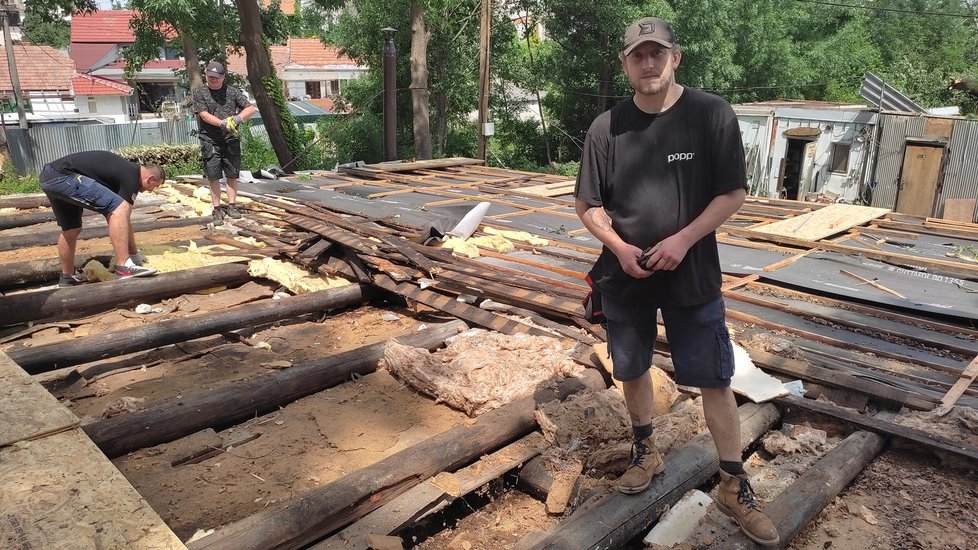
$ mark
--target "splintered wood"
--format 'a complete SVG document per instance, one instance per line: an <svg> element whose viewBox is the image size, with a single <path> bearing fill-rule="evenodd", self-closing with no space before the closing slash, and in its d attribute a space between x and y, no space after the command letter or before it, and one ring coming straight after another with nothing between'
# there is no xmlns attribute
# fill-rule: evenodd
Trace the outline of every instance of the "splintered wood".
<svg viewBox="0 0 978 550"><path fill-rule="evenodd" d="M565 354L560 341L553 338L523 334L505 335L478 330L470 330L451 339L446 349L433 354L426 350L402 345L393 340L389 341L385 349L384 362L390 372L416 389L474 417L530 394L540 382L581 375L583 368L575 363Z"/></svg>

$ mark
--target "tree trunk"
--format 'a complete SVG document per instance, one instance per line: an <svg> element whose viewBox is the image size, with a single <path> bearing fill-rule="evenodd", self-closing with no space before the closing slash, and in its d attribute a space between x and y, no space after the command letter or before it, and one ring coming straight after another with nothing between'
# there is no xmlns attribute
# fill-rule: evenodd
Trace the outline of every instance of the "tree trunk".
<svg viewBox="0 0 978 550"><path fill-rule="evenodd" d="M154 348L233 330L360 303L368 299L375 292L371 286L357 284L276 300L272 300L239 306L219 311L163 321L157 323L8 352L8 356L31 375L101 359Z"/></svg>
<svg viewBox="0 0 978 550"><path fill-rule="evenodd" d="M119 280L102 283L17 294L0 298L0 310L5 312L0 324L11 325L40 320L51 321L70 313L75 317L139 303L151 303L164 298L217 286L241 284L251 279L246 264L223 264L160 274L155 277L130 280Z"/></svg>
<svg viewBox="0 0 978 550"><path fill-rule="evenodd" d="M275 71L271 64L263 39L263 32L257 3L253 0L235 0L241 24L241 39L245 50L249 84L276 156L281 166L285 168L294 164L294 156L286 141L279 106L275 103L263 80L268 77L275 79Z"/></svg>
<svg viewBox="0 0 978 550"><path fill-rule="evenodd" d="M439 472L455 470L472 462L481 456L529 433L537 427L533 413L537 404L563 398L585 387L579 379L564 379L553 389L537 390L536 395L512 402L482 415L471 425L461 425L409 447L373 464L283 502L266 508L262 511L188 544L190 550L217 549L236 550L286 548L299 548L363 516Z"/></svg>
<svg viewBox="0 0 978 550"><path fill-rule="evenodd" d="M412 36L410 62L411 74L411 90L413 113L413 128L415 144L415 159L420 160L432 159L432 148L429 118L429 80L427 60L427 48L432 33L426 29L424 21L424 7L417 3L411 3L411 22Z"/></svg>
<svg viewBox="0 0 978 550"><path fill-rule="evenodd" d="M435 113L434 136L435 148L439 156L444 156L447 140L448 114L448 103L444 94L436 94L434 99L435 103ZM445 82L445 63L443 59L436 62L435 67L438 82Z"/></svg>
<svg viewBox="0 0 978 550"><path fill-rule="evenodd" d="M50 229L29 234L13 235L0 240L0 251L5 251L36 246L56 245L61 229ZM201 224L201 218L184 218L167 220L133 223L133 229L136 234L141 232L167 228L187 227ZM108 236L108 226L101 226L83 229L80 238L85 239L103 238Z"/></svg>
<svg viewBox="0 0 978 550"><path fill-rule="evenodd" d="M192 98L192 91L204 84L204 80L197 51L197 44L191 32L182 32L181 37L186 69Z"/></svg>
<svg viewBox="0 0 978 550"><path fill-rule="evenodd" d="M380 342L246 380L235 382L212 391L166 399L152 404L142 410L85 425L83 429L108 457L113 458L138 449L171 441L207 428L220 428L285 405L303 397L347 381L354 375L364 375L376 370L387 342ZM439 327L397 338L403 344L432 350L443 345L444 340L464 330L466 325L460 321L454 321Z"/></svg>
<svg viewBox="0 0 978 550"><path fill-rule="evenodd" d="M952 80L948 88L962 90L977 98L978 98L978 81L969 77L959 77Z"/></svg>

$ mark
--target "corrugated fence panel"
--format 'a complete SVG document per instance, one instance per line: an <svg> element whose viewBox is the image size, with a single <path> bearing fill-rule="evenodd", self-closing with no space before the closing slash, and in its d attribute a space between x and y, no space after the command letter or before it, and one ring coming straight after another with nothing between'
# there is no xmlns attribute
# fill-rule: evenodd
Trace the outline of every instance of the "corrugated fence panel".
<svg viewBox="0 0 978 550"><path fill-rule="evenodd" d="M949 155L945 170L944 184L938 195L936 216L943 216L944 199L966 198L970 199L978 197L978 121L964 120L956 120L949 145Z"/></svg>
<svg viewBox="0 0 978 550"><path fill-rule="evenodd" d="M874 180L876 184L872 192L871 206L883 208L894 208L896 204L899 177L907 138L922 137L926 118L918 116L904 116L883 114L880 118L882 126Z"/></svg>
<svg viewBox="0 0 978 550"><path fill-rule="evenodd" d="M134 123L62 126L35 126L28 129L6 128L9 149L15 166L22 173L38 173L44 164L66 155L87 150L110 150L125 146L146 145L196 143L198 139L190 133L197 130L196 120L181 119L176 121L161 121Z"/></svg>

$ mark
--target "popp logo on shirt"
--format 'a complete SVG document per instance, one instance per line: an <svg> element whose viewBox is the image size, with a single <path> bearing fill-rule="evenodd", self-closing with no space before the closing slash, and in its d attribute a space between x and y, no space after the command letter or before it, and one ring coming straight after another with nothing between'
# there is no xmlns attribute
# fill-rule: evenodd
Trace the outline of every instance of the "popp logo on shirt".
<svg viewBox="0 0 978 550"><path fill-rule="evenodd" d="M691 160L695 157L695 153L691 152L684 152L682 153L675 153L667 155L667 163L670 163L678 161L687 161Z"/></svg>

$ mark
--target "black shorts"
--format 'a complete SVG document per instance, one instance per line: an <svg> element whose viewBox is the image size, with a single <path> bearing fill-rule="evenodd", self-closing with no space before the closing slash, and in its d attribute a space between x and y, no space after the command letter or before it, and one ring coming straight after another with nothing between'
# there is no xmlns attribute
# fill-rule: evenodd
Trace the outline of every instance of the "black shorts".
<svg viewBox="0 0 978 550"><path fill-rule="evenodd" d="M71 173L67 174L56 171L46 164L39 175L40 188L47 196L58 224L63 231L81 228L83 209L88 209L107 216L125 201L122 197L93 179L83 175Z"/></svg>
<svg viewBox="0 0 978 550"><path fill-rule="evenodd" d="M722 297L694 306L660 308L675 370L676 384L702 388L727 388L734 373L733 349L725 322L725 307ZM643 376L651 364L653 346L657 337L656 306L642 306L633 302L619 303L609 296L603 296L603 308L607 323L608 347L614 366L613 377L621 381L630 381Z"/></svg>
<svg viewBox="0 0 978 550"><path fill-rule="evenodd" d="M211 180L218 180L224 177L236 180L239 176L241 155L240 140L232 140L221 143L212 143L208 141L201 141L201 154L203 171L206 179Z"/></svg>

